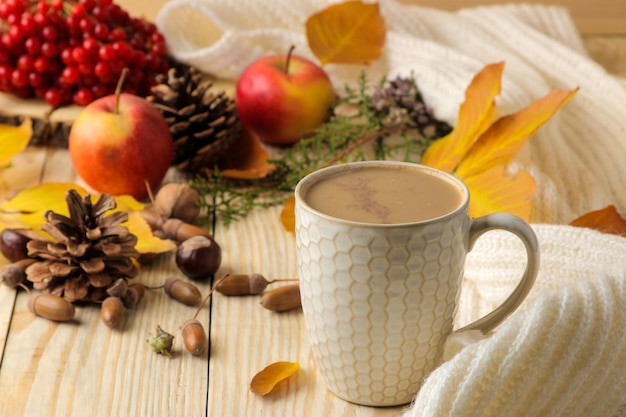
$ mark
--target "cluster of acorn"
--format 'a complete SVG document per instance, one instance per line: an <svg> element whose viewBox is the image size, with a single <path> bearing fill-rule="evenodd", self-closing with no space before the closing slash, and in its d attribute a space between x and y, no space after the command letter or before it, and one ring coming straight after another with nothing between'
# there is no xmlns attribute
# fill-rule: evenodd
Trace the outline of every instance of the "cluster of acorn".
<svg viewBox="0 0 626 417"><path fill-rule="evenodd" d="M250 274L227 274L218 279L204 298L198 288L191 283L174 277L167 279L163 287L164 291L172 298L186 305L198 308L194 316L183 323L180 327L184 345L187 350L194 355L203 354L208 348L208 338L203 326L196 318L202 308L214 291L228 296L261 295L261 305L271 311L282 312L295 309L300 307L300 293L298 284L283 285L268 291L264 291L268 285L276 282L291 281L296 279L282 279L268 280L259 273ZM157 326L155 334L149 337L147 341L154 351L170 357L174 336Z"/></svg>
<svg viewBox="0 0 626 417"><path fill-rule="evenodd" d="M196 356L204 353L208 347L208 340L202 324L195 318L214 291L230 296L245 295L261 295L261 305L270 310L280 312L300 308L300 292L297 284L288 284L266 291L268 284L283 281L294 281L294 279L277 279L270 281L258 273L248 274L228 274L216 281L213 287L204 298L197 286L187 280L176 277L169 278L160 287L147 287L141 283L129 283L127 278L119 278L106 288L106 295L101 300L101 319L109 328L116 328L122 323L125 309L134 308L148 290L161 289L170 297L184 304L198 308L194 316L182 324L181 331L184 344L187 350ZM186 184L165 184L152 199L152 206L142 211L141 215L151 226L155 235L176 241L178 245L175 255L176 265L184 275L193 280L205 280L216 273L221 263L221 249L209 231L194 224L200 210L198 203L199 194ZM32 230L24 229L17 230L5 229L0 234L0 251L11 263L0 268L0 281L14 288L20 286L29 292L28 309L36 315L55 321L69 321L75 317L74 303L59 295L46 292L31 292L27 285L32 284L27 279L26 269L36 261L28 253L28 241L42 238ZM169 356L174 337L157 326L157 332L147 340L155 351ZM143 253L139 260L146 262L152 258Z"/></svg>

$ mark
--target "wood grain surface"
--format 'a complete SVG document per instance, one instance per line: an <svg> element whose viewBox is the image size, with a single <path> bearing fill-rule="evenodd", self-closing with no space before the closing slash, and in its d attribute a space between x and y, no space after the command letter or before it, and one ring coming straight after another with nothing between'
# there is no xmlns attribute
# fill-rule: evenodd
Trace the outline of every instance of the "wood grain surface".
<svg viewBox="0 0 626 417"><path fill-rule="evenodd" d="M181 416L185 417L226 416L276 417L281 416L398 416L403 407L387 408L360 407L338 399L328 392L316 368L304 330L301 312L275 313L262 308L259 297L227 297L217 293L197 317L210 332L210 352L196 358L184 350L178 327L195 313L195 308L176 303L159 290L149 291L135 310L127 311L121 328L112 331L101 322L97 306L78 307L75 322L58 324L34 316L27 310L25 293L0 285L0 417L132 417ZM270 279L294 277L296 273L294 237L283 230L279 220L279 207L254 212L244 220L227 227L218 226L216 237L223 250L223 263L218 274L258 272ZM12 167L0 172L0 201L4 201L14 190L50 181L77 182L66 151L62 150L30 148L16 159ZM586 36L585 41L590 55L614 74L626 76L626 36ZM253 375L275 360L300 362L301 369L294 378L280 385L276 392L264 397L251 393L248 386ZM156 287L169 277L180 275L170 254L160 257L154 264L143 268L136 280ZM176 336L173 357L169 358L153 353L145 341L158 324ZM118 2L134 13L153 19L164 0L126 0ZM207 283L199 285L204 294L210 288ZM12 106L0 101L2 111Z"/></svg>

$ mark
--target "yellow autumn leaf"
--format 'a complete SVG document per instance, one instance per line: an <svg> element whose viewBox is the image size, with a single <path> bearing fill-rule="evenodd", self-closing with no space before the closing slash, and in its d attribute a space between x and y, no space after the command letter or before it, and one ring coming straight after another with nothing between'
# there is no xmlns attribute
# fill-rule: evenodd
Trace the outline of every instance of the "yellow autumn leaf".
<svg viewBox="0 0 626 417"><path fill-rule="evenodd" d="M52 182L38 185L24 189L20 191L8 201L0 204L0 210L20 212L31 212L47 210L52 206L60 204L66 206L65 199L65 195L70 189L74 189L82 195L88 192L76 184L70 183Z"/></svg>
<svg viewBox="0 0 626 417"><path fill-rule="evenodd" d="M45 221L45 213L50 210L56 213L67 216L69 212L65 198L66 194L70 189L74 189L82 196L89 194L84 188L72 183L45 183L21 191L11 199L0 205L0 226L15 228L22 227L29 228L47 237L45 233L40 230ZM117 207L110 212L123 211L128 213L130 219L123 224L133 234L138 238L136 249L141 253L161 253L169 251L175 248L174 243L154 236L148 223L137 212L146 206L129 195L115 196ZM93 198L98 198L94 194Z"/></svg>
<svg viewBox="0 0 626 417"><path fill-rule="evenodd" d="M505 164L522 149L527 140L531 136L576 94L578 88L570 91L560 90L554 90L542 98L535 101L525 108L513 114L502 117L492 124L478 139L459 163L455 172L460 179L488 169L499 164Z"/></svg>
<svg viewBox="0 0 626 417"><path fill-rule="evenodd" d="M284 204L280 215L280 219L282 224L286 231L293 233L295 233L295 214L294 210L295 204L295 196L292 195L286 200Z"/></svg>
<svg viewBox="0 0 626 417"><path fill-rule="evenodd" d="M26 118L20 126L15 126L0 124L0 168L9 166L13 158L20 153L27 147L32 135L32 121Z"/></svg>
<svg viewBox="0 0 626 417"><path fill-rule="evenodd" d="M501 89L501 79L505 64L501 62L488 65L474 76L466 90L464 102L460 106L456 125L448 135L434 142L426 151L420 163L451 173L478 138L491 124L495 118L495 99Z"/></svg>
<svg viewBox="0 0 626 417"><path fill-rule="evenodd" d="M300 369L299 363L280 361L282 362L276 362L269 365L253 377L250 384L250 388L253 393L260 395L265 395L271 392L275 388L277 384L293 375L295 373Z"/></svg>
<svg viewBox="0 0 626 417"><path fill-rule="evenodd" d="M466 183L470 191L470 215L474 217L499 211L511 212L528 221L532 205L532 198L536 190L536 183L528 172L521 170L510 176L506 170L506 165L522 148L529 138L575 95L578 89L570 91L555 90L516 113L504 116L494 121L496 112L495 97L500 92L503 63L488 65L476 75L466 90L466 98L459 111L458 122L449 135L433 143L427 150L422 160L422 164L432 166L454 174Z"/></svg>
<svg viewBox="0 0 626 417"><path fill-rule="evenodd" d="M351 0L338 4L332 5L309 17L306 22L306 31L309 47L323 65L330 63L368 64L380 57L386 36L386 26L377 3L366 3L356 0Z"/></svg>
<svg viewBox="0 0 626 417"><path fill-rule="evenodd" d="M472 217L477 217L496 212L506 212L514 214L528 221L532 207L532 200L536 190L536 183L533 177L528 172L521 170L513 175L506 174L504 165L497 165L476 175L470 176L463 179L471 194L469 210Z"/></svg>
<svg viewBox="0 0 626 417"><path fill-rule="evenodd" d="M134 234L138 239L135 247L138 252L143 253L164 253L176 248L175 243L169 240L165 240L154 236L149 225L137 211L130 211L128 214L128 221L122 224L122 225L127 227L130 233Z"/></svg>

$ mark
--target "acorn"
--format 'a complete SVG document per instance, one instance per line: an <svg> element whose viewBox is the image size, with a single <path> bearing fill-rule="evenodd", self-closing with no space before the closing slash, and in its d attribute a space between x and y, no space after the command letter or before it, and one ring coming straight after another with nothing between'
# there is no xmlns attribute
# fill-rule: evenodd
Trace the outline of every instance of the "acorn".
<svg viewBox="0 0 626 417"><path fill-rule="evenodd" d="M301 299L299 285L297 284L290 284L288 285L284 285L273 289L269 291L264 292L261 298L261 303L263 307L272 311L281 312L295 309L301 307Z"/></svg>
<svg viewBox="0 0 626 417"><path fill-rule="evenodd" d="M178 278L172 277L165 280L164 289L165 293L176 300L188 306L198 306L202 300L202 296L198 288L194 285Z"/></svg>
<svg viewBox="0 0 626 417"><path fill-rule="evenodd" d="M72 320L75 315L75 310L74 305L64 298L50 293L31 293L28 300L28 308L33 314L53 321L62 322Z"/></svg>
<svg viewBox="0 0 626 417"><path fill-rule="evenodd" d="M14 288L21 284L27 283L27 275L25 271L27 267L36 262L36 259L32 258L25 258L14 262L0 267L0 282L10 287L10 288Z"/></svg>
<svg viewBox="0 0 626 417"><path fill-rule="evenodd" d="M125 294L122 299L125 308L130 309L134 308L144 296L146 290L144 285L139 283L134 283L129 285L127 290Z"/></svg>
<svg viewBox="0 0 626 417"><path fill-rule="evenodd" d="M244 295L256 295L261 294L270 283L267 279L260 274L256 273L250 274L232 274L228 276L217 286L216 290L222 294L231 296Z"/></svg>
<svg viewBox="0 0 626 417"><path fill-rule="evenodd" d="M201 323L195 319L189 319L181 327L181 329L184 345L189 352L196 356L203 354L208 348L208 338Z"/></svg>
<svg viewBox="0 0 626 417"><path fill-rule="evenodd" d="M124 310L124 306L122 300L115 296L109 296L102 302L101 309L101 318L104 323L110 328L117 328L121 324L123 317Z"/></svg>

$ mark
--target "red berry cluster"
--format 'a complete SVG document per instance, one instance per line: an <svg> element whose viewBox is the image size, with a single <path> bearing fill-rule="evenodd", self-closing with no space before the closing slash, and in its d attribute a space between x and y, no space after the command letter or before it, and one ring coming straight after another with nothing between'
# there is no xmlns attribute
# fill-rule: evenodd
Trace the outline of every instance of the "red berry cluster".
<svg viewBox="0 0 626 417"><path fill-rule="evenodd" d="M112 0L0 0L0 91L8 92L24 98L36 97L41 98L54 107L72 103L86 105L97 98L114 93L117 82L124 68L128 68L123 91L142 96L149 95L156 74L165 73L170 66L166 58L165 40L154 24L131 16Z"/></svg>

